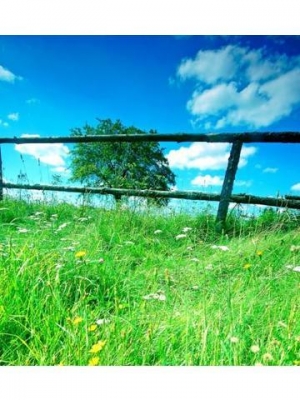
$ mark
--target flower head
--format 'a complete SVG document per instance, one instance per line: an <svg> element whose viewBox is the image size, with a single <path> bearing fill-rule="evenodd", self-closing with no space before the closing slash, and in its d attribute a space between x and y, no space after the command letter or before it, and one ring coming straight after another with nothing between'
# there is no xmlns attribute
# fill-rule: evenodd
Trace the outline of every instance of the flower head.
<svg viewBox="0 0 300 400"><path fill-rule="evenodd" d="M175 239L177 240L182 239L187 237L187 235L185 234L180 234L176 236Z"/></svg>
<svg viewBox="0 0 300 400"><path fill-rule="evenodd" d="M88 329L88 331L92 332L96 330L97 329L97 325L96 324L92 324Z"/></svg>
<svg viewBox="0 0 300 400"><path fill-rule="evenodd" d="M78 316L76 317L72 320L73 325L77 325L83 321L83 318Z"/></svg>
<svg viewBox="0 0 300 400"><path fill-rule="evenodd" d="M255 253L260 257L263 255L263 251L259 250Z"/></svg>
<svg viewBox="0 0 300 400"><path fill-rule="evenodd" d="M94 344L89 352L95 354L93 353L97 353L101 351L104 347L106 343L106 340L101 340L99 341L95 344Z"/></svg>
<svg viewBox="0 0 300 400"><path fill-rule="evenodd" d="M245 264L243 268L245 269L249 269L251 266L252 265L248 263L246 264Z"/></svg>
<svg viewBox="0 0 300 400"><path fill-rule="evenodd" d="M75 257L77 258L81 258L85 256L86 255L86 251L77 251L79 252L75 253Z"/></svg>
<svg viewBox="0 0 300 400"><path fill-rule="evenodd" d="M252 345L250 349L253 353L257 353L261 350L260 349L258 345Z"/></svg>
<svg viewBox="0 0 300 400"><path fill-rule="evenodd" d="M89 361L88 365L90 366L94 366L98 365L100 358L97 356L93 357L89 360Z"/></svg>

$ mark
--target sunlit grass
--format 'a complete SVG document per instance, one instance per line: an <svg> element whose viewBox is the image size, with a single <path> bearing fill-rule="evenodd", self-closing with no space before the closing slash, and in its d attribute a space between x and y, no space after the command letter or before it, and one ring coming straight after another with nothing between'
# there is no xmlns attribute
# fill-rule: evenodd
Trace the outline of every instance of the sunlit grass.
<svg viewBox="0 0 300 400"><path fill-rule="evenodd" d="M2 201L0 213L0 361L1 365L270 365L299 365L300 359L299 289L300 243L299 217L294 213L277 214L271 212L246 221L230 216L227 234L219 236L215 233L212 214L203 212L194 216L183 214L165 216L151 211L142 213L123 209L109 210L73 206L66 204L50 205L9 200Z"/></svg>

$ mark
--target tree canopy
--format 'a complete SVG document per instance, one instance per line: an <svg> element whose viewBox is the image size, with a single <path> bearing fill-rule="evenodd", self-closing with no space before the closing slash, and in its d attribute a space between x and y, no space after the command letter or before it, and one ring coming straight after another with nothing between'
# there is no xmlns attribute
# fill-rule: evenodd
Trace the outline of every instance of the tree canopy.
<svg viewBox="0 0 300 400"><path fill-rule="evenodd" d="M163 153L163 149L158 142L100 142L98 143L81 143L75 144L71 154L71 163L70 167L72 175L70 180L78 181L89 186L101 186L119 188L170 190L170 186L175 185L175 174L170 170L168 161ZM137 134L145 134L146 132L132 126L126 127L122 124L120 120L113 122L109 119L104 120L98 120L97 126L93 127L87 124L82 128L76 128L71 130L71 136L110 135L117 135L124 134L128 135ZM160 205L166 205L169 199L155 199L155 202ZM149 134L153 135L158 132L150 129ZM116 200L120 200L121 197L115 196Z"/></svg>

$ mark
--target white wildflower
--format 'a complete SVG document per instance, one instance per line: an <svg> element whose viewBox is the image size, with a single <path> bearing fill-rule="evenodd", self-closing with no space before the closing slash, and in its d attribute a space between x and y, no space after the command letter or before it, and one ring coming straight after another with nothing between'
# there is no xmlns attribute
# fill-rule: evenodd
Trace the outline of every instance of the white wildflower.
<svg viewBox="0 0 300 400"><path fill-rule="evenodd" d="M189 227L185 227L181 230L185 233L189 231L193 229Z"/></svg>
<svg viewBox="0 0 300 400"><path fill-rule="evenodd" d="M222 246L212 245L211 248L214 249L219 249L223 251L227 251L230 249L226 246Z"/></svg>
<svg viewBox="0 0 300 400"><path fill-rule="evenodd" d="M191 287L191 289L196 291L199 290L199 286L197 285L195 285Z"/></svg>
<svg viewBox="0 0 300 400"><path fill-rule="evenodd" d="M185 234L180 234L175 237L177 241L178 240L186 237L188 236Z"/></svg>
<svg viewBox="0 0 300 400"><path fill-rule="evenodd" d="M57 232L62 230L63 229L68 225L68 223L64 223L62 224L57 228Z"/></svg>
<svg viewBox="0 0 300 400"><path fill-rule="evenodd" d="M17 230L18 228L18 233L27 233L30 231L28 229L24 228L22 228L18 227Z"/></svg>
<svg viewBox="0 0 300 400"><path fill-rule="evenodd" d="M230 342L233 343L238 343L239 339L239 338L233 336L233 337L230 338Z"/></svg>
<svg viewBox="0 0 300 400"><path fill-rule="evenodd" d="M300 245L293 245L290 247L290 251L295 252L295 251L299 251L300 249Z"/></svg>
<svg viewBox="0 0 300 400"><path fill-rule="evenodd" d="M97 325L101 325L108 324L111 322L109 319L102 318L104 319L98 319L96 322Z"/></svg>
<svg viewBox="0 0 300 400"><path fill-rule="evenodd" d="M162 230L155 230L154 233L155 235L158 234L162 233Z"/></svg>
<svg viewBox="0 0 300 400"><path fill-rule="evenodd" d="M260 349L258 345L252 345L250 349L253 353L257 353L261 350Z"/></svg>
<svg viewBox="0 0 300 400"><path fill-rule="evenodd" d="M149 295L143 296L143 299L145 300L149 300L156 299L154 300L164 301L166 300L166 296L164 294L160 293L150 293Z"/></svg>
<svg viewBox="0 0 300 400"><path fill-rule="evenodd" d="M192 246L188 246L187 249L187 250L192 251L193 249L193 247Z"/></svg>
<svg viewBox="0 0 300 400"><path fill-rule="evenodd" d="M124 244L129 245L134 245L134 242L130 241L125 241Z"/></svg>
<svg viewBox="0 0 300 400"><path fill-rule="evenodd" d="M197 258L195 257L190 260L196 262L197 262L201 261Z"/></svg>
<svg viewBox="0 0 300 400"><path fill-rule="evenodd" d="M296 272L300 272L300 266L288 265L286 265L285 268L291 269L291 270Z"/></svg>

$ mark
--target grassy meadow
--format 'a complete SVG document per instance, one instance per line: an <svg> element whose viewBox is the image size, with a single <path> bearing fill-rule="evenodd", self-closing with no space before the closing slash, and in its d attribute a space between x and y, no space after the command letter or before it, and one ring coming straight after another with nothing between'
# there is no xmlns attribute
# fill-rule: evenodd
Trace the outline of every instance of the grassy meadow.
<svg viewBox="0 0 300 400"><path fill-rule="evenodd" d="M164 215L150 211L140 212L119 207L113 211L86 206L76 207L69 204L47 204L6 198L0 205L0 366L86 366L90 365L117 366L248 366L256 365L281 366L300 365L300 220L299 213L267 211L256 217L245 219L230 214L227 234L217 235L214 228L215 216L207 212L191 215L184 213Z"/></svg>

